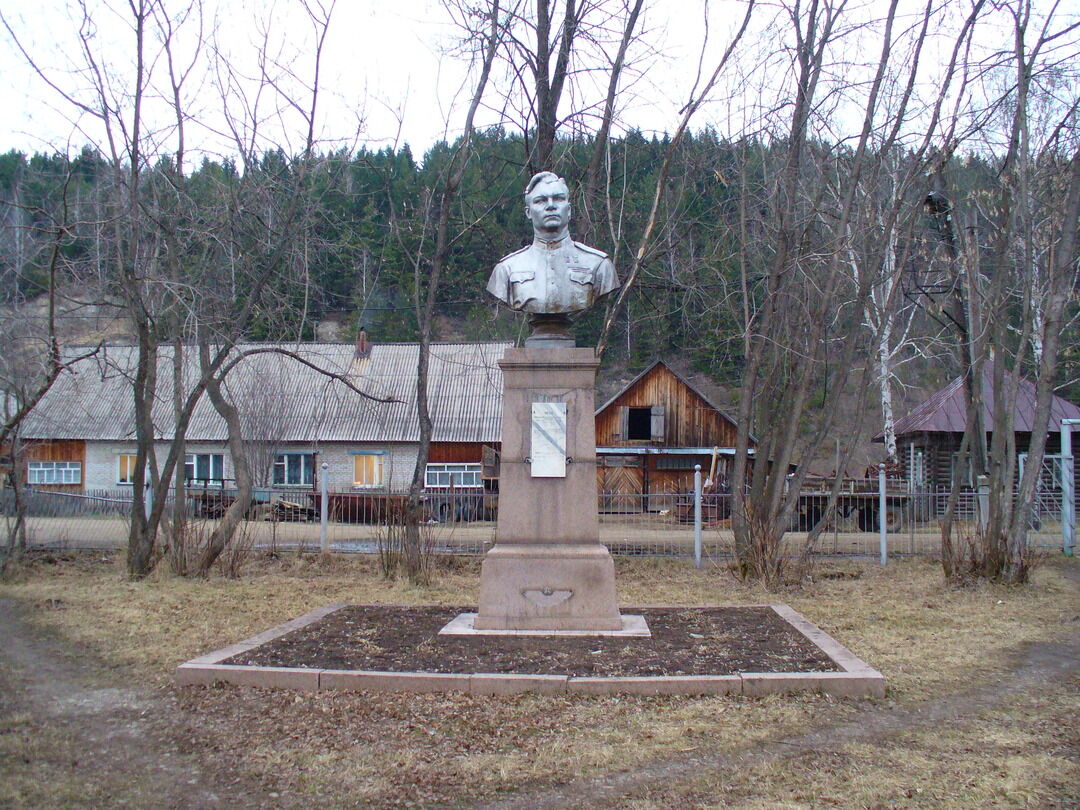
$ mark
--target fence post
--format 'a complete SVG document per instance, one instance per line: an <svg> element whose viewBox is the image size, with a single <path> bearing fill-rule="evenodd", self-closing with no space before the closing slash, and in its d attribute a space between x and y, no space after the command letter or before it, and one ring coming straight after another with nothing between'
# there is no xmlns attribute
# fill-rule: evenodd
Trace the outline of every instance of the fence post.
<svg viewBox="0 0 1080 810"><path fill-rule="evenodd" d="M1072 450L1072 425L1080 425L1080 419L1064 418L1060 424L1060 436L1061 446L1060 450L1062 465L1062 547L1064 556L1072 556L1075 548L1075 531L1076 527L1075 500L1075 462Z"/></svg>
<svg viewBox="0 0 1080 810"><path fill-rule="evenodd" d="M980 474L977 478L977 499L978 521L980 533L985 534L988 522L989 510L989 476Z"/></svg>
<svg viewBox="0 0 1080 810"><path fill-rule="evenodd" d="M320 486L320 547L323 554L329 553L328 527L328 486L327 477L328 463L324 461L321 465Z"/></svg>
<svg viewBox="0 0 1080 810"><path fill-rule="evenodd" d="M880 561L880 566L886 566L887 562L887 512L885 464L879 463L878 468L878 485L879 507L878 511L879 519L879 539Z"/></svg>
<svg viewBox="0 0 1080 810"><path fill-rule="evenodd" d="M701 465L696 463L694 477L694 550L695 566L700 569L702 565L702 488Z"/></svg>

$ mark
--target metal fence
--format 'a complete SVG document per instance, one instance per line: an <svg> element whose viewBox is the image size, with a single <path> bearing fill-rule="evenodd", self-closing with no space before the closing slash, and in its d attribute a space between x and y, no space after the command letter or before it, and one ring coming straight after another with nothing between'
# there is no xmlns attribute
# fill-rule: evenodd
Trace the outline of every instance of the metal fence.
<svg viewBox="0 0 1080 810"><path fill-rule="evenodd" d="M825 555L880 556L883 542L888 555L936 555L940 553L940 522L950 494L946 491L906 493L886 492L883 503L879 492L852 489L829 512L827 494L802 494L783 541L788 554L802 552L809 532L820 520L823 527L812 552ZM368 553L376 551L380 532L389 523L403 519L405 494L350 491L326 493L325 521L322 494L311 490L256 488L240 530L245 542L262 548L299 549ZM730 495L706 493L700 500L700 535L695 530L695 495L690 493L600 495L598 505L600 538L615 555L694 556L698 536L701 557L719 559L734 555ZM126 543L132 494L130 489L73 494L29 489L23 499L27 541L34 546L73 548L118 548ZM425 492L424 509L436 552L480 555L494 544L499 496L480 490L447 490ZM1030 510L1029 541L1036 548L1063 548L1061 492L1041 492ZM196 534L207 536L236 497L229 489L190 489L185 498L185 519ZM957 538L973 537L978 528L979 494L967 490L958 495L955 531ZM16 518L14 492L0 489L0 530L8 534ZM170 500L165 513L171 517L175 506Z"/></svg>

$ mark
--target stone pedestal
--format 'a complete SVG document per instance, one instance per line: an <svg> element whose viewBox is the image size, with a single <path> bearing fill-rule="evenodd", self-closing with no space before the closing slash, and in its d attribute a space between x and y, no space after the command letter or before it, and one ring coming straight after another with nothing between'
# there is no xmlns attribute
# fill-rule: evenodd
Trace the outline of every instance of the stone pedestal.
<svg viewBox="0 0 1080 810"><path fill-rule="evenodd" d="M595 375L599 362L590 348L520 348L508 350L500 363L504 382L499 507L495 546L487 553L482 566L479 607L474 626L478 630L620 631L625 627L617 605L612 558L598 536L594 400ZM534 477L533 472L533 414L533 403L565 403L565 477Z"/></svg>

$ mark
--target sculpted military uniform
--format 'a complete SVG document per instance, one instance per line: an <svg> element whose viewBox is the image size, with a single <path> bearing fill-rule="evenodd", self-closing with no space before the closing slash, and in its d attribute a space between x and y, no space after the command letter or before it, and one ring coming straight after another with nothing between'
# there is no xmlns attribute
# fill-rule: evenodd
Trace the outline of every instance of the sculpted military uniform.
<svg viewBox="0 0 1080 810"><path fill-rule="evenodd" d="M565 237L549 242L537 237L531 245L506 256L496 265L487 285L488 292L505 302L514 310L537 314L570 314L589 308L594 302L617 288L619 284L613 264L603 251L584 245Z"/></svg>

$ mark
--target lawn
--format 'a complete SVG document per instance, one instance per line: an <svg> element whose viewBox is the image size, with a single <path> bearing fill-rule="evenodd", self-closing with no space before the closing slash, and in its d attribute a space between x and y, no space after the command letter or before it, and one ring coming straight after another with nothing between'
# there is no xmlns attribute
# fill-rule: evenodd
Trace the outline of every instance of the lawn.
<svg viewBox="0 0 1080 810"><path fill-rule="evenodd" d="M540 806L543 792L561 788L549 806L687 807L936 806L1074 806L1080 802L1080 744L1077 669L1024 686L1014 673L1039 644L1072 650L1080 624L1076 561L1054 561L1037 569L1030 587L947 587L936 564L921 558L879 566L849 561L820 563L813 581L796 590L773 592L736 582L724 568L699 571L680 559L618 559L617 582L622 605L788 603L886 676L890 692L883 701L839 700L817 695L740 698L519 696L490 698L454 694L296 693L233 687L174 687L170 671L183 660L237 641L329 602L456 605L476 603L479 561L452 559L429 589L382 581L373 560L361 557L254 559L239 579L186 580L162 574L138 583L126 581L120 561L100 554L35 559L0 589L24 608L34 630L82 656L88 686L134 686L167 706L177 754L194 764L203 781L243 786L286 806L411 806L519 800L521 806ZM10 701L0 706L0 805L63 807L117 789L70 755L71 735ZM599 778L621 786L614 794L592 793ZM43 761L50 767L51 785L34 783Z"/></svg>

